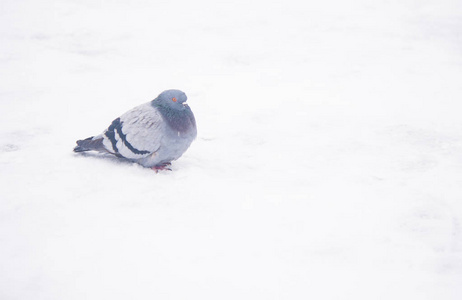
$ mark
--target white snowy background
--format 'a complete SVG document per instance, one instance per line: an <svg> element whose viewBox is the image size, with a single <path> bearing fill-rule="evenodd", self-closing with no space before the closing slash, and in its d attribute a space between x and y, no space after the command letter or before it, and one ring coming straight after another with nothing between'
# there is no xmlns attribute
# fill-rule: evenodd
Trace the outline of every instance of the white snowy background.
<svg viewBox="0 0 462 300"><path fill-rule="evenodd" d="M462 2L458 0L303 1L187 1L1 0L0 5L0 299L353 299L462 299ZM184 89L197 119L199 136L185 155L173 164L173 171L158 173L127 162L72 153L75 140L98 134L126 110L155 98L163 89Z"/></svg>

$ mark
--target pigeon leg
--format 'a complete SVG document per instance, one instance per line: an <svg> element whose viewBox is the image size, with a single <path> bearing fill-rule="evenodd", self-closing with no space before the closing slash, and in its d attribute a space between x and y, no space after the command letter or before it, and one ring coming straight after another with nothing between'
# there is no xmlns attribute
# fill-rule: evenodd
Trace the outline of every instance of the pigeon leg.
<svg viewBox="0 0 462 300"><path fill-rule="evenodd" d="M159 165L157 165L153 167L150 168L153 170L157 173L161 170L167 170L172 171L170 167L171 165L171 163L169 163L171 162L163 163Z"/></svg>

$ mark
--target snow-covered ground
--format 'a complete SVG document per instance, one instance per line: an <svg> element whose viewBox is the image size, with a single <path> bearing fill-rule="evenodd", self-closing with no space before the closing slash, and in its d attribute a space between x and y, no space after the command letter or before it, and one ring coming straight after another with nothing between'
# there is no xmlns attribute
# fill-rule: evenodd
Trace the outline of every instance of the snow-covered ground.
<svg viewBox="0 0 462 300"><path fill-rule="evenodd" d="M0 11L0 300L82 299L462 299L462 2L458 0L306 1L96 1L92 0L28 1L1 0ZM72 152L75 140L100 133L116 116L172 87L186 91L198 124L198 138L184 156L173 164L173 171L157 173L137 165L92 155L77 155Z"/></svg>

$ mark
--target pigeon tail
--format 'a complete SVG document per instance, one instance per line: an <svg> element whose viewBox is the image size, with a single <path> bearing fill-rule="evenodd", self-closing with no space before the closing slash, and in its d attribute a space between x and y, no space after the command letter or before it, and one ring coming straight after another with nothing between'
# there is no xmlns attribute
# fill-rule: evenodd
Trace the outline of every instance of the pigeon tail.
<svg viewBox="0 0 462 300"><path fill-rule="evenodd" d="M101 138L93 139L96 137L89 137L89 138L82 140L80 140L76 141L77 145L74 149L73 151L76 152L81 152L94 150L98 151L105 150L103 143L103 138Z"/></svg>

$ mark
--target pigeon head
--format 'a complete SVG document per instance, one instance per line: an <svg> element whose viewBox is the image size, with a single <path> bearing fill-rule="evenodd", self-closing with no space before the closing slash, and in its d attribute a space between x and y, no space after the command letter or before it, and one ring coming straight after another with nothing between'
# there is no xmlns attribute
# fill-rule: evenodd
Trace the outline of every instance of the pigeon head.
<svg viewBox="0 0 462 300"><path fill-rule="evenodd" d="M187 97L185 93L179 90L171 89L173 90L167 90L163 92L155 99L153 101L156 105L168 108L179 110L184 110L187 106L185 102L187 101Z"/></svg>
<svg viewBox="0 0 462 300"><path fill-rule="evenodd" d="M186 103L187 97L185 93L179 90L166 90L159 95L156 99L152 100L151 105L155 107L160 113L164 118L168 125L176 132L185 132L189 130L193 130L195 132L196 125L194 116L190 108Z"/></svg>

